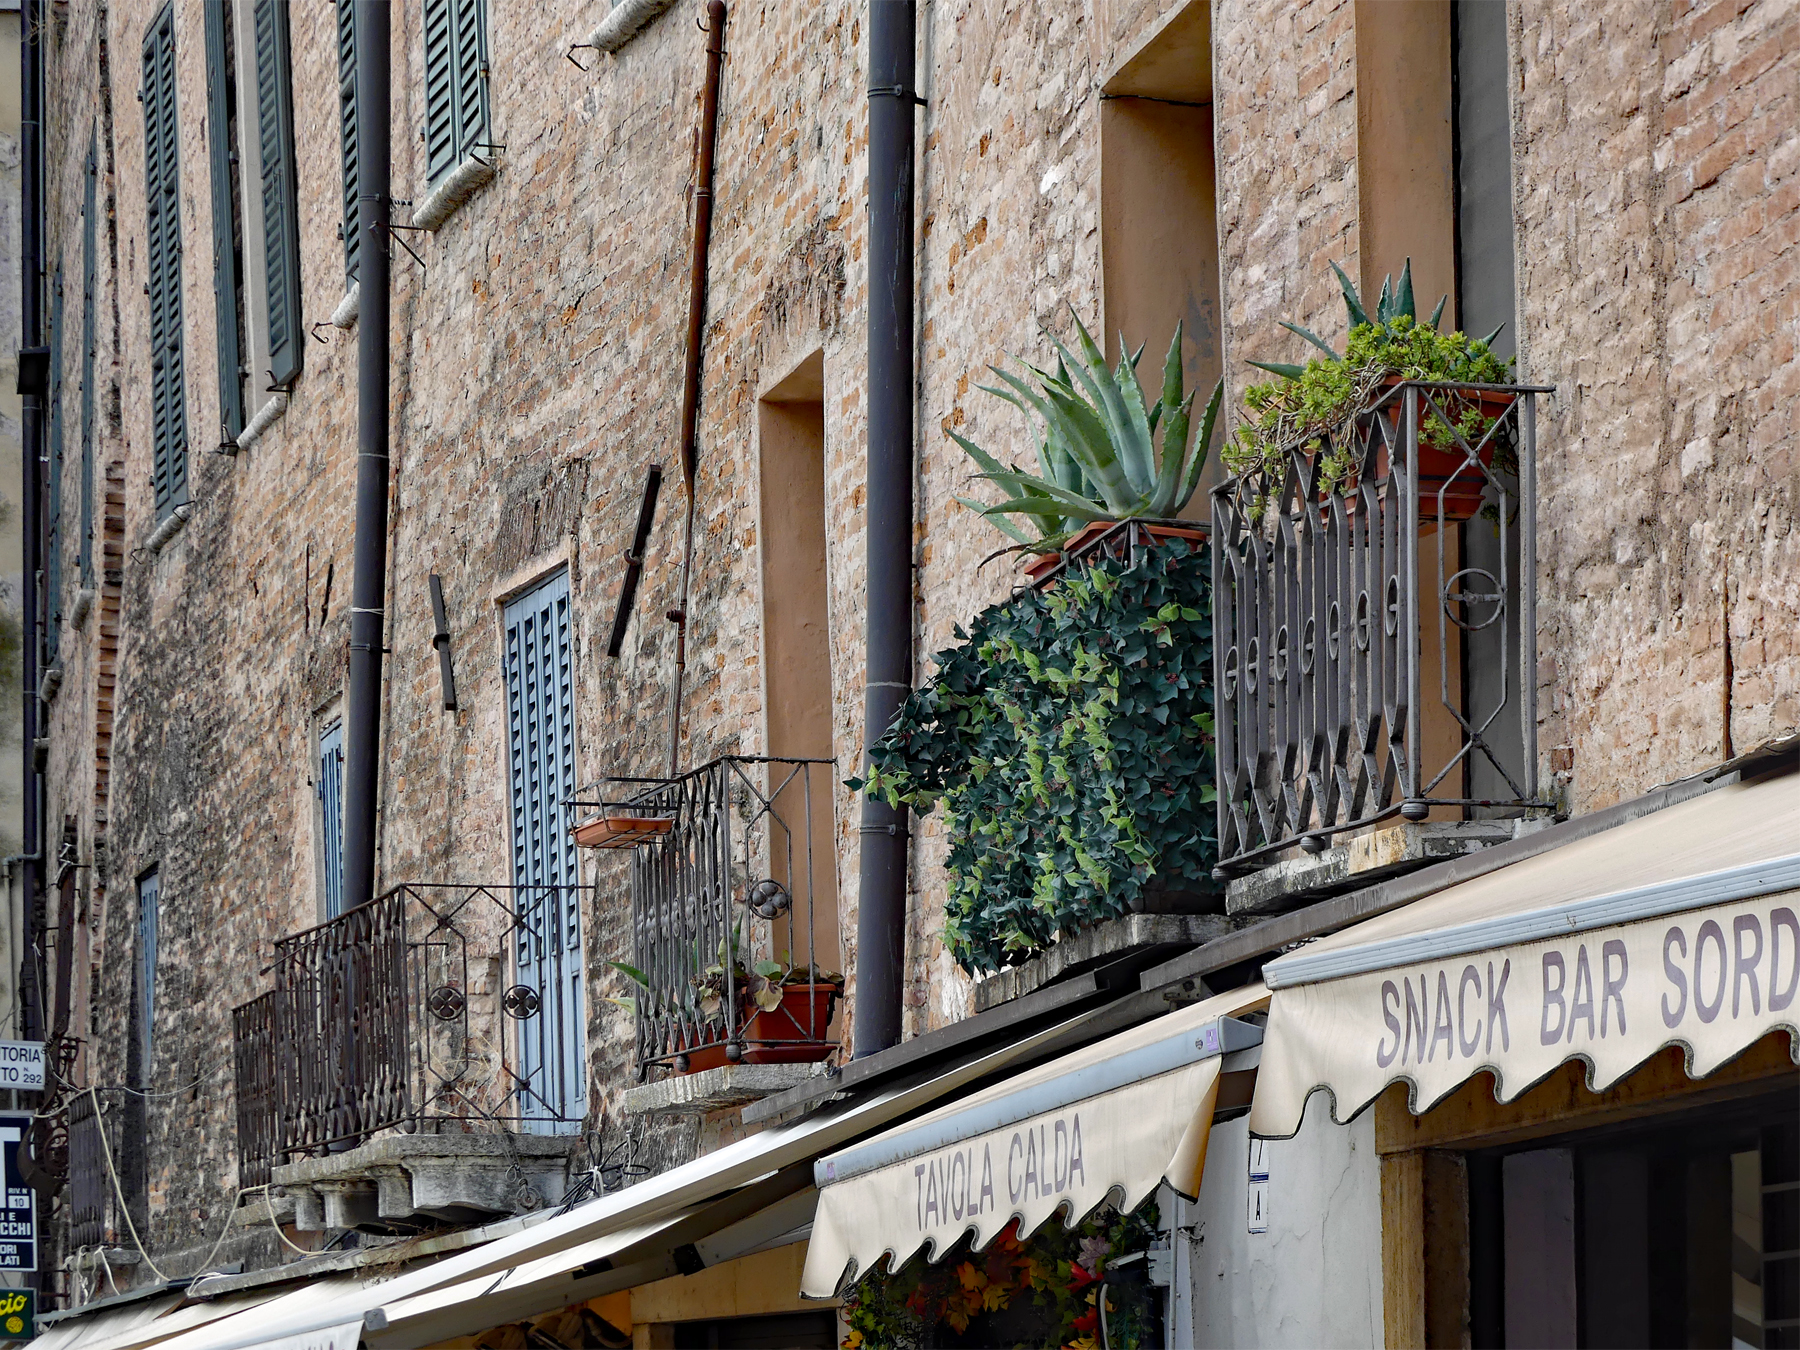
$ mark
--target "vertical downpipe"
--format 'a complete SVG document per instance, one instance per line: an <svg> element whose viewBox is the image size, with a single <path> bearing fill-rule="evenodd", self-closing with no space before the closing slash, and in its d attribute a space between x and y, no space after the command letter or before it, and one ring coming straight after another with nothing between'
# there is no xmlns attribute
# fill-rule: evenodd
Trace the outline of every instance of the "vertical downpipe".
<svg viewBox="0 0 1800 1350"><path fill-rule="evenodd" d="M913 587L915 0L870 0L869 117L868 410L866 578L867 594L866 747L884 735L911 687ZM908 843L906 810L866 797L862 809L853 1050L859 1058L898 1044L901 1032Z"/></svg>
<svg viewBox="0 0 1800 1350"><path fill-rule="evenodd" d="M38 655L40 651L39 577L42 570L41 461L43 449L42 396L34 390L23 396L21 425L22 545L22 740L23 744L22 823L24 937L20 971L26 1039L42 1039L44 1032L42 997L37 950L43 939L36 929L36 912L43 885L42 783L36 756L40 722ZM24 0L21 9L21 189L21 348L37 348L42 342L43 239L42 184L43 0Z"/></svg>
<svg viewBox="0 0 1800 1350"><path fill-rule="evenodd" d="M359 268L360 312L358 320L357 463L348 691L345 722L344 897L346 910L374 899L379 781L380 696L383 661L389 482L390 253L389 231L391 151L390 0L355 0L359 230L364 231Z"/></svg>
<svg viewBox="0 0 1800 1350"><path fill-rule="evenodd" d="M694 193L694 218L687 339L681 411L680 437L685 497L685 510L679 604L667 614L676 627L676 659L670 711L669 778L679 773L686 648L696 502L697 449L697 414L700 395L713 199L717 120L726 8L723 0L708 0L705 70Z"/></svg>

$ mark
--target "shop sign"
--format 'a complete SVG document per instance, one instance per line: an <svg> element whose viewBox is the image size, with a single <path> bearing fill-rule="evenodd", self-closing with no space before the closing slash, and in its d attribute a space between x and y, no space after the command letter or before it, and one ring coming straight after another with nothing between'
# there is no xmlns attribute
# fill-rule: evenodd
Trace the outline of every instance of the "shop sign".
<svg viewBox="0 0 1800 1350"><path fill-rule="evenodd" d="M19 1153L24 1147L33 1119L29 1113L0 1113L0 1186L0 1249L0 1272L34 1271L36 1267L35 1193L22 1177Z"/></svg>
<svg viewBox="0 0 1800 1350"><path fill-rule="evenodd" d="M1800 915L1793 892L1549 939L1280 990L1274 998L1251 1128L1276 1137L1293 1133L1312 1088L1330 1086L1339 1120L1347 1119L1390 1083L1403 1079L1415 1085L1413 1109L1421 1112L1481 1070L1494 1072L1498 1100L1511 1100L1570 1058L1590 1064L1590 1086L1602 1091L1669 1044L1686 1047L1692 1076L1708 1074L1776 1027L1793 1027L1800 1012Z"/></svg>
<svg viewBox="0 0 1800 1350"><path fill-rule="evenodd" d="M35 1322L35 1290L0 1287L0 1340L21 1341L33 1339L37 1333Z"/></svg>
<svg viewBox="0 0 1800 1350"><path fill-rule="evenodd" d="M44 1043L39 1041L14 1041L0 1040L0 1087L21 1090L41 1090L45 1087Z"/></svg>

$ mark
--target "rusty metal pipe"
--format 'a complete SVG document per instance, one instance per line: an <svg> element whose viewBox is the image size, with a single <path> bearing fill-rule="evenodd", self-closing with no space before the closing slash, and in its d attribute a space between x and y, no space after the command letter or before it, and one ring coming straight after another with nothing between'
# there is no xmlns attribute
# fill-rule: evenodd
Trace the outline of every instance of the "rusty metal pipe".
<svg viewBox="0 0 1800 1350"><path fill-rule="evenodd" d="M676 628L676 658L670 714L669 777L679 773L682 706L694 529L697 462L697 419L700 391L713 199L715 150L726 9L723 0L711 0L707 7L706 61L694 187L694 236L680 437L686 502L679 604L666 615Z"/></svg>

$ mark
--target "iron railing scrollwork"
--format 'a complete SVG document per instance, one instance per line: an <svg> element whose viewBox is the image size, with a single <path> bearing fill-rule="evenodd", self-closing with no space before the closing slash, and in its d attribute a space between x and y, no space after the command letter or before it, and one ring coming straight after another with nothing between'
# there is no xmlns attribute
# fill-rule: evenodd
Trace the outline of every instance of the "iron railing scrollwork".
<svg viewBox="0 0 1800 1350"><path fill-rule="evenodd" d="M519 1131L556 1132L579 1125L536 1080L555 1059L544 1048L572 1036L577 1056L583 1043L579 1009L520 980L508 954L538 938L533 925L557 923L580 892L576 885L527 886L408 883L316 927L277 941L273 990L234 1010L240 1168L243 1186L268 1180L272 1167L389 1129L428 1130L448 1122Z"/></svg>
<svg viewBox="0 0 1800 1350"><path fill-rule="evenodd" d="M655 1065L683 1071L731 1062L801 1062L823 1060L838 1044L829 1027L841 985L836 918L835 852L830 843L832 760L731 756L720 758L673 779L608 778L602 799L576 802L638 826L630 837L633 957L645 983L635 993L638 1066L643 1076Z"/></svg>
<svg viewBox="0 0 1800 1350"><path fill-rule="evenodd" d="M1222 875L1240 873L1295 845L1317 852L1335 835L1398 815L1408 820L1539 809L1535 713L1535 396L1546 388L1400 382L1388 388L1340 429L1287 445L1277 468L1256 468L1218 486L1212 493L1219 835Z"/></svg>

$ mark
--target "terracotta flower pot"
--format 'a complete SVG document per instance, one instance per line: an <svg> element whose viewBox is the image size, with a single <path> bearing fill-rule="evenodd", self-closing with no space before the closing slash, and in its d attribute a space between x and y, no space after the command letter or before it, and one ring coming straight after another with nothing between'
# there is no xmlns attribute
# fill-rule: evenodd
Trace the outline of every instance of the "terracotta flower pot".
<svg viewBox="0 0 1800 1350"><path fill-rule="evenodd" d="M1091 522L1070 538L1063 551L1038 555L1023 568L1025 575L1035 583L1062 563L1066 558L1077 553L1087 544L1118 525L1117 521L1104 520ZM1195 542L1204 542L1209 536L1205 527L1197 523L1193 527L1176 526L1140 520L1138 524L1158 542L1179 538Z"/></svg>
<svg viewBox="0 0 1800 1350"><path fill-rule="evenodd" d="M744 1053L741 1062L751 1064L813 1062L825 1059L837 1046L827 1037L833 1001L841 995L841 985L827 984L784 984L780 1006L767 1011L750 1004L750 1014L743 1025ZM727 1045L719 1044L688 1052L688 1071L692 1073L728 1064Z"/></svg>
<svg viewBox="0 0 1800 1350"><path fill-rule="evenodd" d="M1416 450L1420 524L1435 524L1441 518L1446 524L1466 522L1478 514L1484 505L1483 489L1487 481L1486 474L1473 471L1461 449L1436 447L1420 442ZM1491 391L1476 391L1458 396L1465 406L1472 401L1484 417L1497 419L1508 411L1519 396ZM1356 514L1359 498L1351 491L1357 481L1353 476L1346 485L1345 507L1348 514ZM1491 469L1497 444L1491 441L1479 451L1478 458L1484 469ZM1377 460L1377 478L1385 478L1390 470L1385 448ZM1402 413L1397 403L1382 413L1392 427ZM1389 375L1382 386L1390 390L1405 382L1400 375Z"/></svg>
<svg viewBox="0 0 1800 1350"><path fill-rule="evenodd" d="M646 817L617 815L596 818L577 824L572 831L573 840L578 847L599 848L624 848L659 839L673 830L673 817Z"/></svg>

